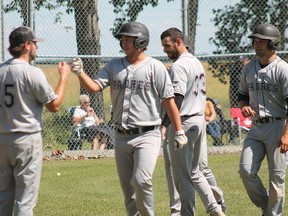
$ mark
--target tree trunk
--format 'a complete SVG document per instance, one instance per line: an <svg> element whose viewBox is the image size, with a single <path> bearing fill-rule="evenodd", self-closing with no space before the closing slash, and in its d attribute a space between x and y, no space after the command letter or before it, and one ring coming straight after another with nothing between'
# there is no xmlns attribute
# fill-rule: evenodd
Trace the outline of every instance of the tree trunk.
<svg viewBox="0 0 288 216"><path fill-rule="evenodd" d="M100 32L98 22L97 0L85 0L77 1L79 0L74 0L76 31L77 45L78 55L100 55L101 51L100 42ZM100 68L101 64L101 58L86 58L82 58L84 65L84 69L89 76L93 78ZM91 105L94 109L99 117L104 119L104 111L103 107L104 105L103 100L103 96L102 91L98 93L89 95L91 101ZM82 87L80 90L80 94L88 94Z"/></svg>
<svg viewBox="0 0 288 216"><path fill-rule="evenodd" d="M188 0L188 9L187 13L188 31L188 36L191 43L191 51L190 51L193 55L195 52L195 46L196 28L197 24L198 6L198 1L200 0Z"/></svg>

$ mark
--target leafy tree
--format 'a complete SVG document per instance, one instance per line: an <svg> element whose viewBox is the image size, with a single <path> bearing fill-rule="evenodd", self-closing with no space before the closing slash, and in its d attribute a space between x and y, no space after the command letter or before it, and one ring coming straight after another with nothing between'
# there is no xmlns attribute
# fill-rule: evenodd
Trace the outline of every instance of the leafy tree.
<svg viewBox="0 0 288 216"><path fill-rule="evenodd" d="M114 13L116 14L120 14L120 17L116 18L114 22L114 28L109 29L113 32L114 37L116 35L123 23L132 21L136 21L138 16L140 12L144 10L144 7L146 7L150 5L153 7L155 7L159 4L159 0L111 0L108 2L114 6ZM167 2L170 2L175 0L167 0Z"/></svg>
<svg viewBox="0 0 288 216"><path fill-rule="evenodd" d="M111 30L113 35L115 36L118 31L123 23L131 21L136 21L138 16L140 12L144 10L144 8L150 5L154 7L158 6L159 2L159 0L111 0L108 2L114 6L114 13L119 14L120 14L120 17L116 18L114 22L114 27L109 30ZM198 9L198 1L200 0L188 0L188 21L188 31L189 35L188 35L192 45L191 52L194 53L195 47L195 42L196 28ZM167 0L168 3L175 0Z"/></svg>
<svg viewBox="0 0 288 216"><path fill-rule="evenodd" d="M255 27L261 23L270 23L276 26L279 30L282 36L282 39L280 49L284 49L287 39L284 39L285 31L287 27L288 13L288 2L284 0L276 0L272 1L268 0L241 0L240 2L232 6L226 6L222 9L213 10L214 17L213 21L218 30L216 32L214 37L209 40L217 47L213 54L238 53L243 53L251 51L252 47L250 41L247 44L247 36L252 32ZM223 58L209 60L210 68L208 68L219 81L225 84L227 83L227 74L230 78L230 87L234 89L238 89L238 83L231 81L234 80L231 76L239 76L241 71L239 71L240 65L239 60L232 56L233 57L223 59Z"/></svg>

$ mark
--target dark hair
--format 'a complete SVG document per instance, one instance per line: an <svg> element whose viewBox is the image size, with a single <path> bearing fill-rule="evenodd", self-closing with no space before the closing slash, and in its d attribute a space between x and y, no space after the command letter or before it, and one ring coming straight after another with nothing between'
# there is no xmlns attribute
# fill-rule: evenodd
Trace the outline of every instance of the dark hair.
<svg viewBox="0 0 288 216"><path fill-rule="evenodd" d="M162 33L160 37L161 39L162 40L167 37L170 37L173 42L176 42L177 38L181 38L183 42L184 40L184 34L179 29L175 28L170 28L168 29L163 32Z"/></svg>
<svg viewBox="0 0 288 216"><path fill-rule="evenodd" d="M18 46L10 47L9 46L8 50L13 57L16 58L20 57L20 56L26 52L24 48L24 43L20 44Z"/></svg>

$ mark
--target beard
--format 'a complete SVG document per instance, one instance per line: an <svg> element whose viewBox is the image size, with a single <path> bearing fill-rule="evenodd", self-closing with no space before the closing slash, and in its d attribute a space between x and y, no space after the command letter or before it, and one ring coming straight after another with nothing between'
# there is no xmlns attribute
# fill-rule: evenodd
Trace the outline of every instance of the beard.
<svg viewBox="0 0 288 216"><path fill-rule="evenodd" d="M180 55L178 51L173 51L175 52L170 52L168 55L169 59L173 60L171 61L176 61L179 57Z"/></svg>
<svg viewBox="0 0 288 216"><path fill-rule="evenodd" d="M35 50L30 50L29 55L29 57L30 61L36 60L35 59L36 55L34 51Z"/></svg>

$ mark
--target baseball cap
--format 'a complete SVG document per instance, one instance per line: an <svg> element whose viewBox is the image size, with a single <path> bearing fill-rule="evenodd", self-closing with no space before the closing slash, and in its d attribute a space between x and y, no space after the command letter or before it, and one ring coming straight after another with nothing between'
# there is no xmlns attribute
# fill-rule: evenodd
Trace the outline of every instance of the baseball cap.
<svg viewBox="0 0 288 216"><path fill-rule="evenodd" d="M215 104L219 104L219 100L216 98L214 98L213 101Z"/></svg>
<svg viewBox="0 0 288 216"><path fill-rule="evenodd" d="M44 41L44 39L38 38L36 38L34 34L30 28L23 26L22 26L15 29L10 33L9 38L10 47L14 47L20 45L18 44L24 43L27 41L31 41L40 42Z"/></svg>
<svg viewBox="0 0 288 216"><path fill-rule="evenodd" d="M247 57L242 55L239 57L239 60L242 64L247 58Z"/></svg>
<svg viewBox="0 0 288 216"><path fill-rule="evenodd" d="M190 41L188 36L186 35L184 35L184 43L187 50L191 49L192 47L192 45Z"/></svg>

